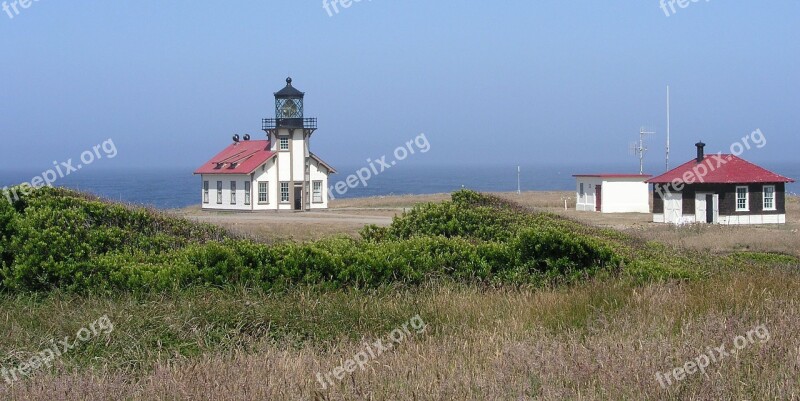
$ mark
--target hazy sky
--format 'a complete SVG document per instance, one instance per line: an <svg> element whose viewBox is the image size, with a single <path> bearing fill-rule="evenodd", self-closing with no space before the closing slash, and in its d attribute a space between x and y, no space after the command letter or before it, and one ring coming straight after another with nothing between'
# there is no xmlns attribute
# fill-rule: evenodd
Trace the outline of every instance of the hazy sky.
<svg viewBox="0 0 800 401"><path fill-rule="evenodd" d="M711 151L727 150L731 143L759 128L769 140L765 148L742 155L755 162L795 160L800 144L800 3L796 0L755 1L717 0L695 2L667 18L657 0L615 1L481 1L363 0L329 17L320 0L202 1L70 1L38 0L12 18L0 10L0 119L2 168L46 169L55 161L71 158L111 137L119 150L114 167L196 167L229 143L235 132L263 138L260 119L274 115L272 93L282 88L290 73L297 88L306 92L306 117L319 117L319 129L313 138L312 150L334 165L355 165L389 152L424 131L432 150L415 162L456 165L499 164L629 162L635 171L636 161L627 151L642 124L658 132L650 141L650 160L664 160L666 84L672 85L673 165L693 157L695 141L703 139Z"/></svg>

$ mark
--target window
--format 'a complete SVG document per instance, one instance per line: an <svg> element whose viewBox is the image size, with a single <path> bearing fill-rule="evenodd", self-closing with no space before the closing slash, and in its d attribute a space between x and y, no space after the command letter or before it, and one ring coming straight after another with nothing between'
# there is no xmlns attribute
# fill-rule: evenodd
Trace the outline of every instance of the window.
<svg viewBox="0 0 800 401"><path fill-rule="evenodd" d="M279 140L279 150L284 151L288 151L289 149L289 138L287 137L280 137Z"/></svg>
<svg viewBox="0 0 800 401"><path fill-rule="evenodd" d="M236 181L231 181L230 184L230 202L233 206L237 203L236 197L236 193L237 187Z"/></svg>
<svg viewBox="0 0 800 401"><path fill-rule="evenodd" d="M251 182L249 181L245 181L244 184L244 193L245 191L244 198L244 204L246 205L250 205L251 203Z"/></svg>
<svg viewBox="0 0 800 401"><path fill-rule="evenodd" d="M749 192L747 186L736 186L736 211L748 211L749 209L748 204L749 206Z"/></svg>
<svg viewBox="0 0 800 401"><path fill-rule="evenodd" d="M322 188L322 181L313 181L312 186L312 199L313 203L323 203Z"/></svg>
<svg viewBox="0 0 800 401"><path fill-rule="evenodd" d="M281 182L280 185L280 199L281 203L289 203L290 201L289 187L289 183L287 182Z"/></svg>
<svg viewBox="0 0 800 401"><path fill-rule="evenodd" d="M269 202L268 189L268 182L259 182L258 185L258 203L261 204L268 204Z"/></svg>
<svg viewBox="0 0 800 401"><path fill-rule="evenodd" d="M281 99L276 101L276 115L280 118L302 118L303 114L302 105L302 99Z"/></svg>
<svg viewBox="0 0 800 401"><path fill-rule="evenodd" d="M763 210L776 210L775 199L775 185L765 185L763 188Z"/></svg>
<svg viewBox="0 0 800 401"><path fill-rule="evenodd" d="M222 181L217 181L217 204L222 204L223 197L222 190L223 185Z"/></svg>
<svg viewBox="0 0 800 401"><path fill-rule="evenodd" d="M203 184L203 203L205 204L209 203L209 181L204 181Z"/></svg>
<svg viewBox="0 0 800 401"><path fill-rule="evenodd" d="M585 192L584 187L584 183L580 183L579 188L579 193L580 197L583 197Z"/></svg>

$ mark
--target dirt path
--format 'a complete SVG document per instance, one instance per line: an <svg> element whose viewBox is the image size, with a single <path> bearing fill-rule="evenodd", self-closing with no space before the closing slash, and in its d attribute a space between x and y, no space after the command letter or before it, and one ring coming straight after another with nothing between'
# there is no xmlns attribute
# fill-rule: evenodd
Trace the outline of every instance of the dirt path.
<svg viewBox="0 0 800 401"><path fill-rule="evenodd" d="M337 235L357 236L360 230L367 225L387 226L391 223L392 217L403 212L403 208L395 209L386 208L374 209L351 209L296 213L260 212L217 212L203 211L197 208L177 211L175 213L193 221L218 225L239 234L245 235L264 242L274 242L286 240L314 240Z"/></svg>
<svg viewBox="0 0 800 401"><path fill-rule="evenodd" d="M185 216L194 221L223 225L232 224L268 224L273 223L280 224L293 223L326 224L335 223L365 225L373 224L378 225L387 225L391 223L392 216L378 215L350 214L342 213L335 211L330 212L281 213L230 213L208 212L201 214Z"/></svg>

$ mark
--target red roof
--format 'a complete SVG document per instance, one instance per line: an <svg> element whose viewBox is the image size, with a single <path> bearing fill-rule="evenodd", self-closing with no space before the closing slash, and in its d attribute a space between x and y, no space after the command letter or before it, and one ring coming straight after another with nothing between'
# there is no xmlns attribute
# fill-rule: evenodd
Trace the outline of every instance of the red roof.
<svg viewBox="0 0 800 401"><path fill-rule="evenodd" d="M663 174L647 181L649 183L669 183L677 180L677 183L683 183L683 177L691 172L691 178L687 177L687 183L723 183L727 184L750 183L781 183L794 182L794 180L774 173L731 154L705 155L702 163L697 163L695 159Z"/></svg>
<svg viewBox="0 0 800 401"><path fill-rule="evenodd" d="M193 174L249 174L256 170L261 165L276 155L276 153L269 150L269 140L253 140L247 141L235 142L197 169Z"/></svg>
<svg viewBox="0 0 800 401"><path fill-rule="evenodd" d="M643 178L641 179L652 177L652 175L636 174L626 174L604 173L599 174L576 174L572 177L582 177L605 178Z"/></svg>

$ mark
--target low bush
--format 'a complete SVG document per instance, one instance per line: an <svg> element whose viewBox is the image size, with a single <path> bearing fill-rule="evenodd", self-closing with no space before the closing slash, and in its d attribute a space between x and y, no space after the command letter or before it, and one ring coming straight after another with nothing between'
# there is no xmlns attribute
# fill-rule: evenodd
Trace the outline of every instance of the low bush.
<svg viewBox="0 0 800 401"><path fill-rule="evenodd" d="M394 220L389 227L366 226L360 239L336 237L309 243L286 243L267 245L235 238L221 229L167 216L151 210L130 208L63 189L42 188L13 205L0 201L0 252L2 263L0 290L5 292L62 290L82 292L143 291L179 289L194 286L220 286L239 285L269 288L295 284L307 284L337 287L374 287L396 282L416 285L437 277L469 282L528 284L573 281L601 271L615 272L621 264L632 262L630 244L606 235L601 231L550 214L532 213L497 198L468 191L454 192L452 201L420 205Z"/></svg>

